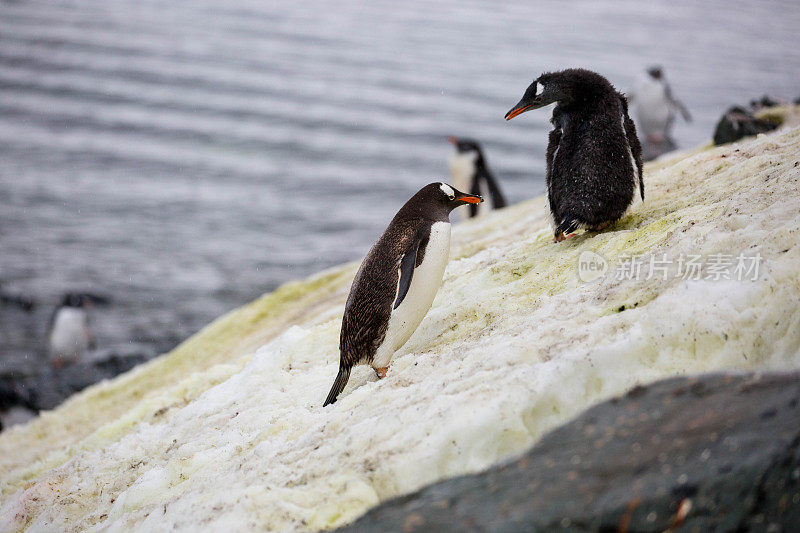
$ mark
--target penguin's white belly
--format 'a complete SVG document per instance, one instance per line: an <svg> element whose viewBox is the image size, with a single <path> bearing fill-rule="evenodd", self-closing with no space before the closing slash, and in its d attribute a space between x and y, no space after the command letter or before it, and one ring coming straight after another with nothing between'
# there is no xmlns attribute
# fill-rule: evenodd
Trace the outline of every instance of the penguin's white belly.
<svg viewBox="0 0 800 533"><path fill-rule="evenodd" d="M638 90L636 94L637 103L636 118L639 126L645 136L658 135L664 135L670 116L670 109L663 84L655 82L648 82L643 84Z"/></svg>
<svg viewBox="0 0 800 533"><path fill-rule="evenodd" d="M59 310L55 318L50 336L50 346L51 354L55 356L60 356L68 358L75 358L87 349L89 345L88 319L85 310L66 307Z"/></svg>
<svg viewBox="0 0 800 533"><path fill-rule="evenodd" d="M385 338L377 350L372 363L373 368L382 368L388 365L394 353L406 343L423 319L430 307L441 284L444 272L449 259L450 237L450 224L445 222L437 222L432 225L430 237L426 248L423 262L414 270L410 286L406 295L402 302L391 314Z"/></svg>
<svg viewBox="0 0 800 533"><path fill-rule="evenodd" d="M455 152L449 158L448 163L452 180L452 185L461 192L470 193L472 179L475 172L475 161L478 155L474 152L469 152L463 153ZM459 220L466 220L469 216L469 206L461 206L456 208L453 212Z"/></svg>

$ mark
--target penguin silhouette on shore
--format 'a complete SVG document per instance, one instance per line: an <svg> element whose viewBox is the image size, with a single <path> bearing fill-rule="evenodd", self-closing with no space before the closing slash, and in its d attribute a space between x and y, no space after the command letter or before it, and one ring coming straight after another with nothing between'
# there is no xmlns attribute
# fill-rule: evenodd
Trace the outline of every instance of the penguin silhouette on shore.
<svg viewBox="0 0 800 533"><path fill-rule="evenodd" d="M383 234L370 249L356 274L345 306L340 337L340 361L338 373L323 406L334 403L347 384L352 367L359 363L369 363L380 378L384 377L393 354L409 339L427 313L440 286L449 257L450 235L449 213L455 208L467 204L479 204L483 199L479 196L461 192L444 183L431 183L420 190L399 210Z"/></svg>
<svg viewBox="0 0 800 533"><path fill-rule="evenodd" d="M472 204L456 210L456 214L467 210L467 214L464 218L482 217L491 210L505 207L507 203L496 179L489 169L482 149L478 142L471 139L459 138L450 135L447 140L454 146L455 150L448 160L453 185L460 190L469 191L469 193L482 196L485 200L482 204Z"/></svg>
<svg viewBox="0 0 800 533"><path fill-rule="evenodd" d="M554 242L560 242L581 226L592 231L600 231L621 217L633 201L637 180L642 200L644 200L641 149L634 124L628 113L627 100L602 76L586 69L568 69L562 71L543 74L528 87L519 103L506 114L505 119L509 120L529 110L556 103L551 120L552 126L546 156L546 180L549 204L554 224Z"/></svg>
<svg viewBox="0 0 800 533"><path fill-rule="evenodd" d="M53 366L59 368L66 363L74 363L87 349L95 348L95 340L90 328L88 311L94 303L94 298L86 294L68 293L63 296L61 303L52 314L48 333L50 356Z"/></svg>
<svg viewBox="0 0 800 533"><path fill-rule="evenodd" d="M634 117L645 144L646 160L652 159L677 147L671 135L671 131L675 118L676 111L680 113L686 122L691 122L691 116L684 104L674 97L670 86L665 77L663 70L660 66L654 66L649 68L637 78L633 91L627 98L634 108Z"/></svg>

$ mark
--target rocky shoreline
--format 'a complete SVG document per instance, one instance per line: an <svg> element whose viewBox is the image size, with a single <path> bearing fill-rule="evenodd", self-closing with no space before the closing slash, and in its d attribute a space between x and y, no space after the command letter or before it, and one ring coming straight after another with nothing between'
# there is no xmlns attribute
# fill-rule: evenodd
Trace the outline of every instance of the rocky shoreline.
<svg viewBox="0 0 800 533"><path fill-rule="evenodd" d="M41 411L54 409L72 395L94 384L114 377L135 367L153 358L156 354L144 347L133 345L130 350L107 349L94 351L91 359L69 364L63 367L56 369L46 360L39 363L36 373L28 374L22 369L13 368L0 370L0 430L7 426L5 412L13 412L13 423L33 418Z"/></svg>

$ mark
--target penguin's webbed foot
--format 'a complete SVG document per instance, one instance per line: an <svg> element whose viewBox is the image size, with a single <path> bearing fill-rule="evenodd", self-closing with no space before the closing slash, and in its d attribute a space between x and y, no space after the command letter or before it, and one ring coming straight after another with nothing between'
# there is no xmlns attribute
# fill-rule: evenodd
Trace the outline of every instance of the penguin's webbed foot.
<svg viewBox="0 0 800 533"><path fill-rule="evenodd" d="M381 379L385 378L387 373L388 367L381 367L383 368L378 368L374 369L379 379Z"/></svg>
<svg viewBox="0 0 800 533"><path fill-rule="evenodd" d="M602 231L608 227L608 226L612 223L608 221L593 226L589 226L587 229L591 231L598 231L596 232Z"/></svg>
<svg viewBox="0 0 800 533"><path fill-rule="evenodd" d="M567 239L573 238L573 237L577 236L577 233L570 233L566 235L562 232L555 235L554 234L553 242L556 243L561 242Z"/></svg>

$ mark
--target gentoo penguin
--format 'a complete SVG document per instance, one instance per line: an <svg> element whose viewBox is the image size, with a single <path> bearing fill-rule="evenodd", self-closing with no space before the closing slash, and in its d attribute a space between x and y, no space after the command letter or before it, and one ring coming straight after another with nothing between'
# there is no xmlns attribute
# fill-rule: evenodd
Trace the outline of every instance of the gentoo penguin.
<svg viewBox="0 0 800 533"><path fill-rule="evenodd" d="M653 66L648 69L637 78L632 94L628 95L629 100L635 108L634 113L637 125L648 148L647 152L652 155L651 159L673 149L677 146L670 135L676 109L687 122L691 122L691 116L685 106L678 100L672 96L671 89L660 66Z"/></svg>
<svg viewBox="0 0 800 533"><path fill-rule="evenodd" d="M481 217L493 209L503 208L507 205L498 183L494 176L490 171L480 145L474 140L448 136L448 141L456 148L448 161L453 185L458 189L468 191L472 194L479 195L485 198L485 202L478 204L472 204L456 210L457 213L468 210L468 214L464 214L464 218Z"/></svg>
<svg viewBox="0 0 800 533"><path fill-rule="evenodd" d="M526 111L556 103L551 120L553 125L546 154L548 199L555 229L553 241L558 242L582 225L590 230L599 231L620 218L633 200L637 179L642 200L644 196L642 172L641 149L634 124L628 114L627 101L604 77L592 71L581 69L569 69L561 71L543 74L528 87L519 103L506 114L505 119L509 120Z"/></svg>
<svg viewBox="0 0 800 533"><path fill-rule="evenodd" d="M370 363L380 378L385 377L391 357L411 336L429 309L441 283L449 254L450 230L449 214L456 207L467 204L476 204L483 201L480 196L463 193L444 183L431 183L420 190L399 210L383 234L370 249L356 274L345 306L340 337L340 360L338 374L323 406L334 403L348 381L352 366L361 363Z"/></svg>
<svg viewBox="0 0 800 533"><path fill-rule="evenodd" d="M59 367L66 362L75 362L80 355L89 348L94 348L94 339L89 326L88 310L93 302L90 296L83 294L67 293L52 315L49 330L49 344L51 360L54 366Z"/></svg>

